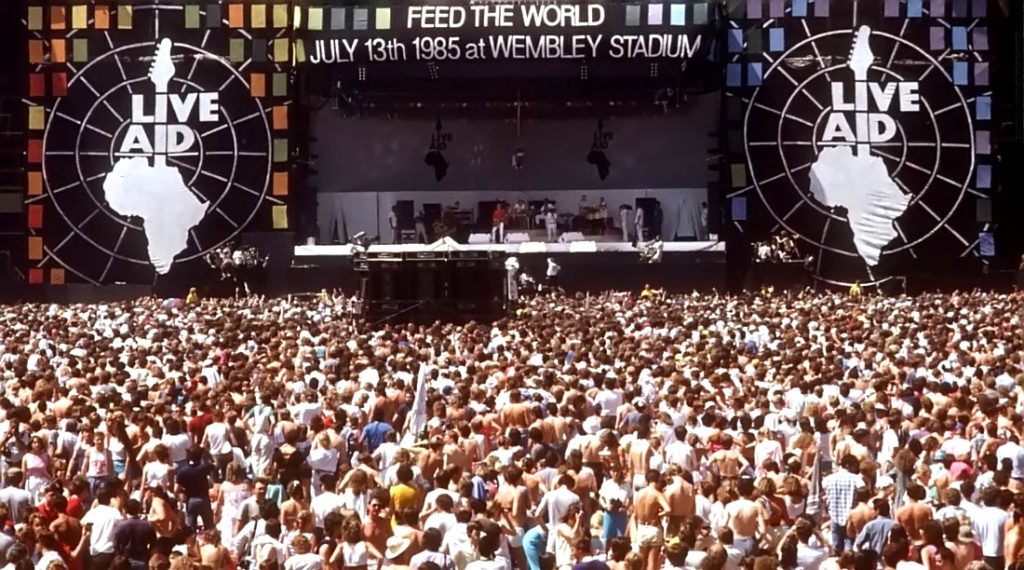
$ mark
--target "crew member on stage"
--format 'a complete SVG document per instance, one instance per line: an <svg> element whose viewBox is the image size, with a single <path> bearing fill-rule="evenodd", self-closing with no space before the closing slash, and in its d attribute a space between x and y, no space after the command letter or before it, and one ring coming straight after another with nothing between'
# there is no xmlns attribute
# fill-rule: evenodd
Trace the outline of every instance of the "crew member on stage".
<svg viewBox="0 0 1024 570"><path fill-rule="evenodd" d="M547 241L552 242L557 241L557 214L555 208L549 205L545 207L544 219L547 238Z"/></svg>
<svg viewBox="0 0 1024 570"><path fill-rule="evenodd" d="M644 209L637 206L634 217L635 233L637 243L644 242Z"/></svg>
<svg viewBox="0 0 1024 570"><path fill-rule="evenodd" d="M629 242L629 207L624 204L620 206L619 213L621 228L623 242Z"/></svg>
<svg viewBox="0 0 1024 570"><path fill-rule="evenodd" d="M421 243L428 243L429 239L426 231L425 220L425 213L422 208L420 208L414 218L417 241Z"/></svg>
<svg viewBox="0 0 1024 570"><path fill-rule="evenodd" d="M498 202L492 214L492 243L503 243L505 238L504 229L504 222L506 215L506 211L503 202Z"/></svg>
<svg viewBox="0 0 1024 570"><path fill-rule="evenodd" d="M390 229L392 234L392 243L398 244L399 240L398 230L397 223L397 206L393 206L390 210L388 218L389 224Z"/></svg>
<svg viewBox="0 0 1024 570"><path fill-rule="evenodd" d="M601 197L599 201L598 209L601 220L601 234L604 235L606 231L610 226L611 224L609 216L608 207L605 198Z"/></svg>
<svg viewBox="0 0 1024 570"><path fill-rule="evenodd" d="M561 267L550 257L547 258L546 280L548 287L552 289L556 289L558 285L558 275L561 269Z"/></svg>

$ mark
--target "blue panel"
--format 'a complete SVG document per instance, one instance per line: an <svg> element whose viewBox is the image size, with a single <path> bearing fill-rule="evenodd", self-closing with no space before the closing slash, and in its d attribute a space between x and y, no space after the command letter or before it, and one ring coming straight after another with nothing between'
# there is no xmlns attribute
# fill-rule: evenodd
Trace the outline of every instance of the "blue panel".
<svg viewBox="0 0 1024 570"><path fill-rule="evenodd" d="M923 0L907 0L907 17L917 18L922 16L923 12Z"/></svg>
<svg viewBox="0 0 1024 570"><path fill-rule="evenodd" d="M797 17L807 17L808 0L793 0L791 12L792 16Z"/></svg>
<svg viewBox="0 0 1024 570"><path fill-rule="evenodd" d="M980 189L987 189L991 188L992 182L992 165L982 164L977 166L976 173L977 171L977 187Z"/></svg>
<svg viewBox="0 0 1024 570"><path fill-rule="evenodd" d="M785 28L773 28L769 30L769 50L772 52L780 52L785 50Z"/></svg>
<svg viewBox="0 0 1024 570"><path fill-rule="evenodd" d="M748 64L748 77L747 84L750 86L759 86L762 84L763 74L763 64L759 62Z"/></svg>
<svg viewBox="0 0 1024 570"><path fill-rule="evenodd" d="M968 36L966 27L958 26L952 27L952 49L962 51L968 49Z"/></svg>
<svg viewBox="0 0 1024 570"><path fill-rule="evenodd" d="M742 52L743 46L743 31L739 29L728 29L727 45L728 53L738 53Z"/></svg>
<svg viewBox="0 0 1024 570"><path fill-rule="evenodd" d="M979 96L976 100L975 104L976 116L975 114L977 120L991 120L992 116L992 99L988 96Z"/></svg>
<svg viewBox="0 0 1024 570"><path fill-rule="evenodd" d="M962 62L958 61L953 63L953 74L954 84L959 86L968 85L968 75L969 67L967 62Z"/></svg>
<svg viewBox="0 0 1024 570"><path fill-rule="evenodd" d="M747 197L739 196L731 199L731 219L734 221L746 221L747 217Z"/></svg>
<svg viewBox="0 0 1024 570"><path fill-rule="evenodd" d="M731 63L726 65L726 80L727 86L734 87L742 86L742 65L737 63Z"/></svg>

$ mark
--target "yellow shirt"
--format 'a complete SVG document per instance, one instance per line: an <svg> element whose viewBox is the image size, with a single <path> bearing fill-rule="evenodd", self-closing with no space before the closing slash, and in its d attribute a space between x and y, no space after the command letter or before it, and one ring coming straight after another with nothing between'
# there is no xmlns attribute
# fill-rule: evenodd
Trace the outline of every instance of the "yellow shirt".
<svg viewBox="0 0 1024 570"><path fill-rule="evenodd" d="M420 507L420 492L416 487L405 484L398 484L391 487L390 492L392 513L397 513L401 510L407 508L412 508L418 511ZM393 515L392 522L392 526L396 523Z"/></svg>

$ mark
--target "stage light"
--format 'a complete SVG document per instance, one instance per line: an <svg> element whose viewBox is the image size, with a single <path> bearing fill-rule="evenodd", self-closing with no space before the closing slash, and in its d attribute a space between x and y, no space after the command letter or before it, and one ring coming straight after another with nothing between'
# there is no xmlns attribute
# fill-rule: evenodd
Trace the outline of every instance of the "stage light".
<svg viewBox="0 0 1024 570"><path fill-rule="evenodd" d="M523 148L517 147L514 151L511 159L512 167L516 170L521 170L524 168L524 164L525 152Z"/></svg>
<svg viewBox="0 0 1024 570"><path fill-rule="evenodd" d="M443 132L442 121L438 118L435 124L435 131L432 135L430 145L424 159L424 163L433 168L435 180L440 181L446 176L449 164L444 156L443 152L447 147L447 142L451 140L451 135Z"/></svg>

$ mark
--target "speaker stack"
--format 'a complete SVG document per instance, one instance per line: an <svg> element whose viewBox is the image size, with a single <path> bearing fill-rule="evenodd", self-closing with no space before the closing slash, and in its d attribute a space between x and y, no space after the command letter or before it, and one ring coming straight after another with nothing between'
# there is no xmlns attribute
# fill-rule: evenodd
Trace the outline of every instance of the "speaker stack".
<svg viewBox="0 0 1024 570"><path fill-rule="evenodd" d="M487 251L448 251L444 252L366 252L356 256L356 270L360 273L364 315L366 319L411 322L486 320L501 317L507 296L504 286L506 255Z"/></svg>

